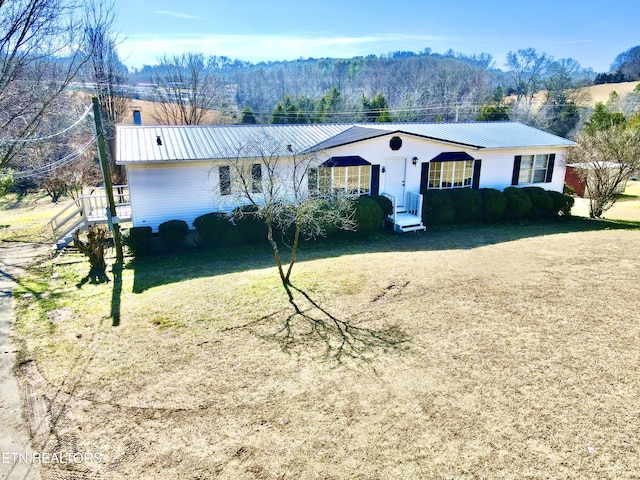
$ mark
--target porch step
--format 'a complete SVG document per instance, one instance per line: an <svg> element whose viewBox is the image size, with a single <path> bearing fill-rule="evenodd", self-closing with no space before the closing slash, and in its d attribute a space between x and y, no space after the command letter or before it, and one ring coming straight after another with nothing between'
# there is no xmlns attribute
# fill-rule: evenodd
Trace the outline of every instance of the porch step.
<svg viewBox="0 0 640 480"><path fill-rule="evenodd" d="M69 233L57 239L55 244L52 247L53 250L62 250L73 242L73 233Z"/></svg>
<svg viewBox="0 0 640 480"><path fill-rule="evenodd" d="M395 221L394 230L398 232L412 232L423 231L427 229L423 224L421 218L415 215L408 213L397 213Z"/></svg>

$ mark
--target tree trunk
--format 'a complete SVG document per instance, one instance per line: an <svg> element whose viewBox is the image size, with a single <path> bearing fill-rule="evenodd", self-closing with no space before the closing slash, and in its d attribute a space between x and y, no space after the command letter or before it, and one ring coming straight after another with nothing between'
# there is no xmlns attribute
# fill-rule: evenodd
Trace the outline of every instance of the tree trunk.
<svg viewBox="0 0 640 480"><path fill-rule="evenodd" d="M277 243L273 238L273 227L271 222L267 221L268 236L268 240L272 248L279 275L283 286L288 295L289 301L293 304L294 302L292 293L290 287L290 283L288 277L284 273L281 257Z"/></svg>
<svg viewBox="0 0 640 480"><path fill-rule="evenodd" d="M291 258L287 272L285 277L288 284L290 284L290 278L293 266L296 260L297 247L298 247L299 242L300 230L300 226L297 222L296 224L294 238L292 249Z"/></svg>

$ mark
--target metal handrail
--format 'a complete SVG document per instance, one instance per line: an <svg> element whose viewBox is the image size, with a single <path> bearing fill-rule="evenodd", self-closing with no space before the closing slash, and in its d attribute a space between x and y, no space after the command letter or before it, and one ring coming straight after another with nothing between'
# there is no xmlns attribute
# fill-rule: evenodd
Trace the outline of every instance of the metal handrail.
<svg viewBox="0 0 640 480"><path fill-rule="evenodd" d="M83 220L87 220L93 211L104 211L108 204L105 187L94 187L85 189L82 196L79 197L52 218L49 222L51 226L55 241L62 235L68 234L69 228L74 228L80 224ZM128 185L117 185L113 187L114 191L114 197L115 207L130 205L130 198ZM66 214L71 208L75 209L70 213L61 220L58 219ZM74 225L69 226L75 219ZM115 215L114 211L111 215Z"/></svg>

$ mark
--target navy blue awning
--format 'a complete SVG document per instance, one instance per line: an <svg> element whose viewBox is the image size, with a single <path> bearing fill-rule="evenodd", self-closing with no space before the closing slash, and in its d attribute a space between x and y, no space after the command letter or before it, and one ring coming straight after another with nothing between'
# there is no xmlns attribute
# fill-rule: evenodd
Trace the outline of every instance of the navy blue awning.
<svg viewBox="0 0 640 480"><path fill-rule="evenodd" d="M320 167L343 167L352 166L371 165L371 163L359 156L338 156L330 158L321 164Z"/></svg>
<svg viewBox="0 0 640 480"><path fill-rule="evenodd" d="M464 152L443 152L438 155L429 161L434 162L457 161L475 160L473 159L475 158Z"/></svg>

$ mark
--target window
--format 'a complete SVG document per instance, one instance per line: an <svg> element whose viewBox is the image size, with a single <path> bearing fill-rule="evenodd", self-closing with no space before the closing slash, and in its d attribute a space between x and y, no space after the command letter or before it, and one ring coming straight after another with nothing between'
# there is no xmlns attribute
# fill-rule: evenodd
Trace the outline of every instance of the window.
<svg viewBox="0 0 640 480"><path fill-rule="evenodd" d="M356 196L369 194L370 190L371 174L371 165L360 165L358 166L332 167L321 167L317 169L310 169L308 174L309 184L309 191L311 195L332 196Z"/></svg>
<svg viewBox="0 0 640 480"><path fill-rule="evenodd" d="M253 164L251 169L252 183L252 193L262 193L262 171L261 164Z"/></svg>
<svg viewBox="0 0 640 480"><path fill-rule="evenodd" d="M430 162L428 188L434 189L468 188L472 186L474 160L465 160L463 161Z"/></svg>
<svg viewBox="0 0 640 480"><path fill-rule="evenodd" d="M308 190L310 196L318 196L318 168L309 168L307 173L308 177Z"/></svg>
<svg viewBox="0 0 640 480"><path fill-rule="evenodd" d="M521 158L520 169L518 179L518 184L540 183L545 182L549 160L549 155L545 154L541 154L539 155L523 155Z"/></svg>
<svg viewBox="0 0 640 480"><path fill-rule="evenodd" d="M219 175L220 195L231 195L231 177L230 166L219 166Z"/></svg>

